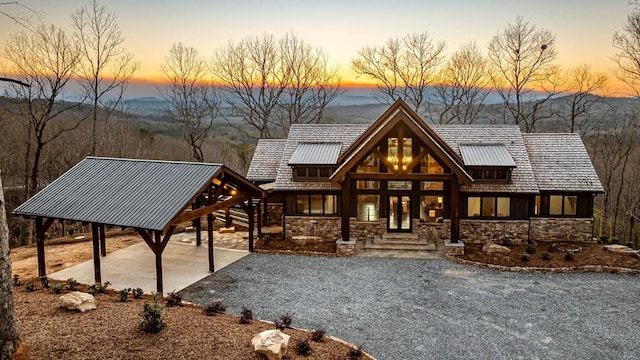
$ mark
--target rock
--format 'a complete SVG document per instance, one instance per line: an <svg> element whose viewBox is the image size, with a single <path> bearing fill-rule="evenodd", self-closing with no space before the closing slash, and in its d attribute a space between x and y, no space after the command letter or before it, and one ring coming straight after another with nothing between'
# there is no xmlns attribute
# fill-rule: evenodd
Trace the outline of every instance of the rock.
<svg viewBox="0 0 640 360"><path fill-rule="evenodd" d="M185 228L185 232L190 233L192 233L196 231L196 228L193 226L189 226Z"/></svg>
<svg viewBox="0 0 640 360"><path fill-rule="evenodd" d="M489 242L490 243L487 243L483 246L482 251L489 254L507 254L511 252L511 250L507 247Z"/></svg>
<svg viewBox="0 0 640 360"><path fill-rule="evenodd" d="M251 342L254 347L254 352L265 355L268 360L280 360L286 353L288 346L290 336L277 329L275 330L266 330L256 335L252 338Z"/></svg>
<svg viewBox="0 0 640 360"><path fill-rule="evenodd" d="M322 242L322 238L321 237L313 236L300 235L296 236L293 236L291 239L293 242L299 245L317 244Z"/></svg>
<svg viewBox="0 0 640 360"><path fill-rule="evenodd" d="M88 310L96 309L96 301L93 295L86 293L76 291L60 296L62 306L68 309L73 309L78 310L81 312Z"/></svg>
<svg viewBox="0 0 640 360"><path fill-rule="evenodd" d="M605 245L604 248L607 251L614 253L633 256L640 256L640 252L637 250L635 250L626 246L617 244L614 244L610 245Z"/></svg>
<svg viewBox="0 0 640 360"><path fill-rule="evenodd" d="M222 234L225 233L235 233L235 226L230 226L232 227L222 227L218 229L218 232Z"/></svg>

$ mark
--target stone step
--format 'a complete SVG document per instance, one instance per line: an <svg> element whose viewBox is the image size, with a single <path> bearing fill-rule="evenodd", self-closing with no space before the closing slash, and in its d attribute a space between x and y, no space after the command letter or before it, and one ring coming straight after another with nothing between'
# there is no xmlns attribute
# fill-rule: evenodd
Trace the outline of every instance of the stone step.
<svg viewBox="0 0 640 360"><path fill-rule="evenodd" d="M422 239L418 237L412 238L388 238L377 236L375 236L372 241L375 245L427 245L427 240L423 238Z"/></svg>
<svg viewBox="0 0 640 360"><path fill-rule="evenodd" d="M381 235L383 241L384 240L418 240L419 238L418 234L410 233L385 233Z"/></svg>
<svg viewBox="0 0 640 360"><path fill-rule="evenodd" d="M392 251L400 250L407 251L437 251L435 243L431 242L424 241L418 244L412 243L391 243L387 242L383 244L374 243L373 239L367 239L364 246L365 250L378 250L383 251L387 250Z"/></svg>

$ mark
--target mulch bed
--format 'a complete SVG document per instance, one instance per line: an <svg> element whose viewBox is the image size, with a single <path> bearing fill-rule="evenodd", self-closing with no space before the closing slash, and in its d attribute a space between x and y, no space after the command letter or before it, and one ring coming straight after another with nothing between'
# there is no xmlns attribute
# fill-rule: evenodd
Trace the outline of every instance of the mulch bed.
<svg viewBox="0 0 640 360"><path fill-rule="evenodd" d="M38 359L196 359L263 359L262 355L254 354L250 341L254 335L264 330L273 329L274 325L254 320L245 325L238 324L238 317L226 314L220 314L207 317L199 306L184 306L164 308L166 328L156 334L142 332L138 327L141 320L139 314L145 301L151 302L150 298L142 299L131 299L125 303L117 301L118 295L113 293L95 295L98 302L97 309L82 313L61 308L58 296L37 285L36 292L26 292L23 285L14 289L14 300L19 333L24 344L20 358ZM321 342L310 341L311 353L307 356L296 355L295 342L311 337L309 332L288 328L284 332L291 336L290 347L284 359L351 359L348 355L352 349L349 345L326 338ZM370 359L364 354L360 359Z"/></svg>
<svg viewBox="0 0 640 360"><path fill-rule="evenodd" d="M572 260L564 260L564 252L551 249L551 244L543 243L538 243L535 252L529 255L529 261L522 261L522 254L525 254L526 245L511 245L507 247L512 251L508 254L488 254L482 251L482 245L468 244L465 248L465 254L459 258L471 261L488 264L492 264L513 267L529 267L552 268L577 267L588 266L598 266L596 265L634 269L640 269L640 258L632 256L612 253L604 250L604 246L596 243L586 243L566 244L566 248L580 247L581 251L575 253ZM547 251L550 255L550 260L543 259L543 255Z"/></svg>
<svg viewBox="0 0 640 360"><path fill-rule="evenodd" d="M312 254L336 254L336 246L335 242L323 242L316 244L312 244L300 245L288 239L283 239L281 234L270 234L268 241L265 242L261 239L257 239L254 244L254 248L259 251L262 250L267 250L264 252L272 252L285 254L288 253L307 255Z"/></svg>

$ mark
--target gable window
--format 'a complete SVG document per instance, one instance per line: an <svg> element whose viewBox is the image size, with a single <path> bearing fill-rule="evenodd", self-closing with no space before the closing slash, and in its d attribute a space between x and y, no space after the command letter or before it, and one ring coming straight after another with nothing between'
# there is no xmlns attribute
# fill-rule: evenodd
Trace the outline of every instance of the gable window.
<svg viewBox="0 0 640 360"><path fill-rule="evenodd" d="M572 216L577 215L577 196L573 195L539 195L535 197L535 204L534 215Z"/></svg>
<svg viewBox="0 0 640 360"><path fill-rule="evenodd" d="M380 170L379 164L379 160L375 155L371 154L369 154L356 169L357 174L358 173L378 173Z"/></svg>
<svg viewBox="0 0 640 360"><path fill-rule="evenodd" d="M335 169L332 167L317 167L299 166L295 166L294 169L294 180L300 181L313 180L321 180L328 179Z"/></svg>
<svg viewBox="0 0 640 360"><path fill-rule="evenodd" d="M337 214L337 195L309 194L303 195L296 195L296 214L301 214L306 215L310 214L327 215Z"/></svg>
<svg viewBox="0 0 640 360"><path fill-rule="evenodd" d="M510 217L510 197L484 197L469 197L467 203L467 217L502 218Z"/></svg>
<svg viewBox="0 0 640 360"><path fill-rule="evenodd" d="M510 181L511 173L511 168L471 168L470 173L474 181L489 182L495 182L504 183Z"/></svg>
<svg viewBox="0 0 640 360"><path fill-rule="evenodd" d="M431 154L427 154L427 156L423 157L420 161L420 172L426 174L445 174L444 168ZM421 150L422 152L422 147Z"/></svg>

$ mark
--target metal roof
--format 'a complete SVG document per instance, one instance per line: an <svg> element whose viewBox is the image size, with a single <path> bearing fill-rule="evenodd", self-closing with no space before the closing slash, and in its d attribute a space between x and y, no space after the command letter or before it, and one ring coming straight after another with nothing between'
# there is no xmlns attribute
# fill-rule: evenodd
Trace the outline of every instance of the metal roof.
<svg viewBox="0 0 640 360"><path fill-rule="evenodd" d="M196 194L219 174L223 166L218 164L179 162L87 157L13 211L14 215L46 217L129 227L137 227L154 230L162 230L189 202Z"/></svg>
<svg viewBox="0 0 640 360"><path fill-rule="evenodd" d="M465 166L481 166L504 167L516 167L516 164L513 158L504 144L461 144L459 147Z"/></svg>
<svg viewBox="0 0 640 360"><path fill-rule="evenodd" d="M341 147L341 143L299 143L294 152L289 159L288 164L291 165L332 165L337 164L337 161L340 154Z"/></svg>

